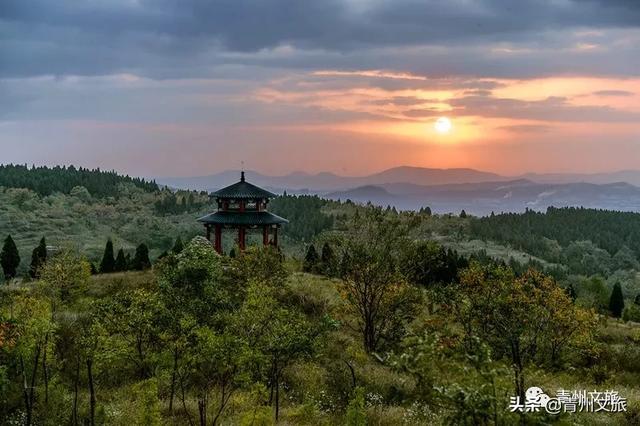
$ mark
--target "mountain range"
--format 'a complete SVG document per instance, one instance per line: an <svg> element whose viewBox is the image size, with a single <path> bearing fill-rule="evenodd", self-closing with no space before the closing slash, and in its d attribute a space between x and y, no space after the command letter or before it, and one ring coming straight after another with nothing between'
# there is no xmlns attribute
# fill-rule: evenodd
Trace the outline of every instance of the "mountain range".
<svg viewBox="0 0 640 426"><path fill-rule="evenodd" d="M271 176L251 171L245 173L248 181L278 193L316 194L324 197L364 203L369 201L382 206L390 205L403 210L429 206L435 213L458 212L463 209L471 214L484 215L494 212L518 212L526 209L543 210L550 206L578 206L627 211L640 211L640 172L635 170L593 174L526 174L518 176L507 176L465 168L439 169L402 166L365 176L342 176L327 172L315 174L296 172L283 176ZM212 191L238 181L239 171L227 171L207 176L180 178L155 178L158 183L173 188Z"/></svg>

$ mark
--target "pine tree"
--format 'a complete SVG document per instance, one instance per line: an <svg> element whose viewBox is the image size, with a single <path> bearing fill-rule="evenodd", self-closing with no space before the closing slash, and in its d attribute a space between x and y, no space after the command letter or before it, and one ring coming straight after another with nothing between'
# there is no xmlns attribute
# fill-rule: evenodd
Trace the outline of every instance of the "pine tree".
<svg viewBox="0 0 640 426"><path fill-rule="evenodd" d="M303 272L314 272L317 268L318 260L319 260L317 252L313 244L311 244L308 249L303 263Z"/></svg>
<svg viewBox="0 0 640 426"><path fill-rule="evenodd" d="M16 245L11 236L12 235L8 235L5 240L2 250L0 253L0 263L2 267L6 280L9 280L15 277L17 273L17 269L20 263L20 258L18 250Z"/></svg>
<svg viewBox="0 0 640 426"><path fill-rule="evenodd" d="M100 273L109 273L114 272L115 268L115 264L113 244L111 239L109 238L106 244L102 260L100 266Z"/></svg>
<svg viewBox="0 0 640 426"><path fill-rule="evenodd" d="M46 262L47 256L47 251L46 242L43 236L38 246L33 249L32 253L30 269L29 273L32 278L37 278L39 275L39 270L42 265Z"/></svg>
<svg viewBox="0 0 640 426"><path fill-rule="evenodd" d="M127 270L129 265L128 264L125 255L124 251L121 247L118 252L115 260L114 271L119 272L125 271Z"/></svg>
<svg viewBox="0 0 640 426"><path fill-rule="evenodd" d="M151 267L151 263L149 259L149 254L148 247L143 243L137 247L132 263L132 269L137 270L145 270Z"/></svg>
<svg viewBox="0 0 640 426"><path fill-rule="evenodd" d="M616 283L613 288L610 299L609 305L609 309L612 315L617 318L620 318L624 309L624 299L621 288L620 284Z"/></svg>
<svg viewBox="0 0 640 426"><path fill-rule="evenodd" d="M172 249L172 251L174 254L178 254L183 250L184 246L184 245L180 237L178 236Z"/></svg>
<svg viewBox="0 0 640 426"><path fill-rule="evenodd" d="M321 259L323 271L325 274L330 276L333 275L333 271L335 270L335 255L331 247L328 242L325 242L322 248L321 255Z"/></svg>
<svg viewBox="0 0 640 426"><path fill-rule="evenodd" d="M460 214L460 218L467 218L467 214L465 210L463 209Z"/></svg>

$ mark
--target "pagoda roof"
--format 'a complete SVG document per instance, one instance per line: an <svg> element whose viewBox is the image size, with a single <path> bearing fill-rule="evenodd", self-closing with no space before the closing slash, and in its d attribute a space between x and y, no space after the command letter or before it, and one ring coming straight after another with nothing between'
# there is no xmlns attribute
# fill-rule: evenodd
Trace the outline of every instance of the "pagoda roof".
<svg viewBox="0 0 640 426"><path fill-rule="evenodd" d="M212 193L212 196L223 199L256 199L273 198L277 196L277 195L245 181L244 172L241 172L241 181L221 189Z"/></svg>
<svg viewBox="0 0 640 426"><path fill-rule="evenodd" d="M284 224L289 223L289 221L281 217L267 211L247 211L243 212L235 211L218 211L197 219L198 221L207 224L234 225L243 225L247 226L252 225L267 225Z"/></svg>

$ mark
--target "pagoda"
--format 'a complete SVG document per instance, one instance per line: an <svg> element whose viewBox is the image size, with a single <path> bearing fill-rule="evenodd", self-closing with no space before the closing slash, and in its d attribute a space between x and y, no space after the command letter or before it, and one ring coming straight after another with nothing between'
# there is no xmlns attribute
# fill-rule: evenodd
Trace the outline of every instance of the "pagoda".
<svg viewBox="0 0 640 426"><path fill-rule="evenodd" d="M222 240L222 230L231 229L237 230L237 242L240 250L245 250L247 231L262 229L263 245L278 246L278 229L289 221L266 210L270 198L276 197L276 195L246 181L244 171L242 171L240 181L217 191L210 195L216 199L218 210L197 220L205 225L207 239L211 241L212 229L214 236L213 245L218 253L223 253Z"/></svg>

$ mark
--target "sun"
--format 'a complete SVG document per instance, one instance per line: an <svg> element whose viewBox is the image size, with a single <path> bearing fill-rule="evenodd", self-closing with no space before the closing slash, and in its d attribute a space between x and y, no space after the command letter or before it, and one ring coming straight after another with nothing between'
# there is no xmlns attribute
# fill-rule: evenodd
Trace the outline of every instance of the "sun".
<svg viewBox="0 0 640 426"><path fill-rule="evenodd" d="M446 134L450 132L452 128L452 124L450 120L446 117L440 117L435 121L434 126L435 130L439 133L442 134Z"/></svg>

